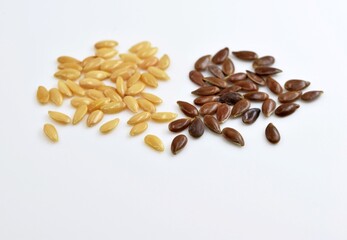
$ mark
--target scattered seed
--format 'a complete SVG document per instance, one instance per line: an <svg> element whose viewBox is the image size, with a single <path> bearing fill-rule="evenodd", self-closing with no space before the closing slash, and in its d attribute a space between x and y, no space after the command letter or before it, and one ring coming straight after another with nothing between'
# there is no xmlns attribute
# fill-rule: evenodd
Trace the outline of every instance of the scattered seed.
<svg viewBox="0 0 347 240"><path fill-rule="evenodd" d="M220 64L222 63L228 58L229 54L229 48L225 47L227 48L224 48L220 50L212 57L211 61L216 64Z"/></svg>
<svg viewBox="0 0 347 240"><path fill-rule="evenodd" d="M144 69L142 70L147 70L149 66L150 67L151 66L155 66L159 63L159 59L157 57L151 56L153 57L148 57L150 58L145 59L139 64L139 68Z"/></svg>
<svg viewBox="0 0 347 240"><path fill-rule="evenodd" d="M200 96L206 96L213 95L219 92L220 92L220 88L219 88L215 86L203 86L191 92L192 94Z"/></svg>
<svg viewBox="0 0 347 240"><path fill-rule="evenodd" d="M136 100L133 96L125 96L123 99L123 100L126 105L128 109L134 113L137 113L139 109L139 106Z"/></svg>
<svg viewBox="0 0 347 240"><path fill-rule="evenodd" d="M188 118L181 118L183 119L178 119L173 121L169 123L168 128L171 132L180 132L188 128L191 123L192 119Z"/></svg>
<svg viewBox="0 0 347 240"><path fill-rule="evenodd" d="M226 139L232 143L239 146L244 146L244 140L241 134L236 130L232 128L228 127L227 127L222 130L222 134L225 138Z"/></svg>
<svg viewBox="0 0 347 240"><path fill-rule="evenodd" d="M191 136L195 138L199 138L200 137L204 134L204 124L200 118L199 117L195 117L189 126L188 131Z"/></svg>
<svg viewBox="0 0 347 240"><path fill-rule="evenodd" d="M77 95L82 96L86 95L85 94L85 90L76 83L70 80L66 80L65 83L71 91L72 92Z"/></svg>
<svg viewBox="0 0 347 240"><path fill-rule="evenodd" d="M265 135L268 141L274 144L278 143L280 140L280 134L276 127L271 123L269 123L266 128L265 133Z"/></svg>
<svg viewBox="0 0 347 240"><path fill-rule="evenodd" d="M264 79L256 74L248 70L246 71L247 73L247 75L250 80L259 85L264 86L266 83Z"/></svg>
<svg viewBox="0 0 347 240"><path fill-rule="evenodd" d="M87 105L83 104L79 106L76 110L73 117L72 124L75 125L81 121L87 113L88 112L88 108Z"/></svg>
<svg viewBox="0 0 347 240"><path fill-rule="evenodd" d="M119 102L123 101L122 97L115 91L111 89L105 89L103 92L105 96L106 97L110 98L111 101L115 102Z"/></svg>
<svg viewBox="0 0 347 240"><path fill-rule="evenodd" d="M216 113L218 106L222 103L218 102L208 102L210 103L206 103L200 107L199 112L201 116L208 115L212 115Z"/></svg>
<svg viewBox="0 0 347 240"><path fill-rule="evenodd" d="M150 48L142 50L138 52L137 53L138 57L142 58L140 59L145 59L153 56L157 53L158 49L157 47L150 47Z"/></svg>
<svg viewBox="0 0 347 240"><path fill-rule="evenodd" d="M99 132L106 134L104 133L109 133L111 131L116 128L119 123L119 118L118 118L111 120L105 123L101 126L99 130L101 131Z"/></svg>
<svg viewBox="0 0 347 240"><path fill-rule="evenodd" d="M194 99L194 104L197 105L202 105L209 102L218 102L220 98L221 97L214 95L210 95L212 96L201 96Z"/></svg>
<svg viewBox="0 0 347 240"><path fill-rule="evenodd" d="M220 68L216 65L209 65L208 68L207 68L210 73L214 76L221 79L224 78L224 74Z"/></svg>
<svg viewBox="0 0 347 240"><path fill-rule="evenodd" d="M55 73L54 76L55 77L59 79L65 80L69 79L72 80L76 80L80 77L81 73L81 72L75 69L62 69L64 70L60 70Z"/></svg>
<svg viewBox="0 0 347 240"><path fill-rule="evenodd" d="M147 49L151 47L151 43L148 41L143 41L141 42L140 42L132 46L129 50L129 52L136 53L143 50Z"/></svg>
<svg viewBox="0 0 347 240"><path fill-rule="evenodd" d="M205 115L203 119L204 121L205 126L211 130L213 132L219 134L221 134L221 131L220 126L218 121L214 116L210 115Z"/></svg>
<svg viewBox="0 0 347 240"><path fill-rule="evenodd" d="M243 100L238 101L233 107L231 111L231 117L235 118L240 116L246 112L250 107L251 105L250 101L246 99L241 99Z"/></svg>
<svg viewBox="0 0 347 240"><path fill-rule="evenodd" d="M227 80L233 83L237 81L244 80L247 78L247 74L242 72L238 72L240 73L235 73L231 75L227 78Z"/></svg>
<svg viewBox="0 0 347 240"><path fill-rule="evenodd" d="M148 112L153 113L157 110L156 109L155 105L151 102L144 98L138 98L136 99L139 106L141 108L145 111Z"/></svg>
<svg viewBox="0 0 347 240"><path fill-rule="evenodd" d="M284 103L276 108L275 113L277 116L284 117L289 115L295 112L300 106L300 105L293 103Z"/></svg>
<svg viewBox="0 0 347 240"><path fill-rule="evenodd" d="M63 102L63 97L59 90L57 88L53 88L49 90L49 97L50 101L56 105L57 106L61 106Z"/></svg>
<svg viewBox="0 0 347 240"><path fill-rule="evenodd" d="M251 81L247 80L241 80L234 83L234 84L239 87L240 87L242 91L258 91L258 85Z"/></svg>
<svg viewBox="0 0 347 240"><path fill-rule="evenodd" d="M47 89L43 86L39 86L37 90L37 94L36 94L38 102L42 103L40 104L44 104L48 103L49 99L50 99L50 95Z"/></svg>
<svg viewBox="0 0 347 240"><path fill-rule="evenodd" d="M323 94L323 91L307 91L309 92L304 92L306 93L302 94L301 99L305 101L312 101L316 99L322 94Z"/></svg>
<svg viewBox="0 0 347 240"><path fill-rule="evenodd" d="M65 83L65 81L63 80L58 80L58 89L64 96L68 97L72 97L73 95L71 91Z"/></svg>
<svg viewBox="0 0 347 240"><path fill-rule="evenodd" d="M44 124L43 130L46 135L50 140L54 142L58 142L59 139L57 131L55 127L53 126L55 125L50 124L46 123L48 124Z"/></svg>
<svg viewBox="0 0 347 240"><path fill-rule="evenodd" d="M149 120L151 116L151 113L147 112L142 112L138 113L131 117L127 122L127 124L131 125L135 125L142 122Z"/></svg>
<svg viewBox="0 0 347 240"><path fill-rule="evenodd" d="M244 94L244 98L248 99L252 101L263 101L269 98L269 95L267 93L263 92L251 92Z"/></svg>
<svg viewBox="0 0 347 240"><path fill-rule="evenodd" d="M293 102L301 97L302 93L301 91L289 91L291 92L286 92L279 95L278 97L278 101L282 103L286 103Z"/></svg>
<svg viewBox="0 0 347 240"><path fill-rule="evenodd" d="M248 124L253 124L258 118L260 114L260 109L258 108L252 108L248 110L242 115L242 119L243 123Z"/></svg>
<svg viewBox="0 0 347 240"><path fill-rule="evenodd" d="M160 152L164 151L164 145L160 138L158 138L158 137L154 135L149 134L145 136L144 140L146 144L155 150Z"/></svg>
<svg viewBox="0 0 347 240"><path fill-rule="evenodd" d="M94 78L84 78L79 81L79 85L84 88L87 89L94 89L99 87L104 84L99 80Z"/></svg>
<svg viewBox="0 0 347 240"><path fill-rule="evenodd" d="M81 106L82 105L87 105L87 106L93 102L93 100L87 97L75 97L71 99L71 102L70 102L73 107L77 108Z"/></svg>
<svg viewBox="0 0 347 240"><path fill-rule="evenodd" d="M171 147L171 152L175 155L185 147L188 141L188 139L185 135L181 134L179 135L178 135L172 140Z"/></svg>
<svg viewBox="0 0 347 240"><path fill-rule="evenodd" d="M275 58L272 56L265 56L254 60L253 63L253 68L261 67L262 66L270 66L275 63Z"/></svg>
<svg viewBox="0 0 347 240"><path fill-rule="evenodd" d="M118 51L112 48L100 48L96 50L96 56L101 58L108 59L113 57L117 55Z"/></svg>
<svg viewBox="0 0 347 240"><path fill-rule="evenodd" d="M166 80L170 79L166 72L161 69L157 67L151 66L152 67L148 67L148 69L147 69L149 73L150 73L159 80Z"/></svg>
<svg viewBox="0 0 347 240"><path fill-rule="evenodd" d="M152 113L151 117L152 119L153 120L159 122L167 122L172 120L176 118L177 116L177 114L176 113L168 112L157 112L156 113Z"/></svg>
<svg viewBox="0 0 347 240"><path fill-rule="evenodd" d="M136 124L131 128L130 133L131 136L135 136L140 134L144 132L148 127L148 123L146 122L142 122L137 124Z"/></svg>
<svg viewBox="0 0 347 240"><path fill-rule="evenodd" d="M201 71L206 70L206 69L210 63L211 55L207 55L200 57L195 63L195 68L197 71Z"/></svg>
<svg viewBox="0 0 347 240"><path fill-rule="evenodd" d="M189 72L189 77L192 82L200 86L204 86L206 85L204 81L203 80L204 76L200 72L196 70L193 70Z"/></svg>
<svg viewBox="0 0 347 240"><path fill-rule="evenodd" d="M284 86L286 90L291 91L297 91L302 90L309 86L311 82L307 81L295 79L293 79L291 80L286 81L285 85Z"/></svg>
<svg viewBox="0 0 347 240"><path fill-rule="evenodd" d="M265 100L262 105L262 111L265 117L268 117L272 115L276 108L276 102L272 99L269 98Z"/></svg>
<svg viewBox="0 0 347 240"><path fill-rule="evenodd" d="M241 94L237 92L229 92L231 93L226 93L220 96L219 102L228 104L229 105L233 105L239 101L245 98L244 97L242 94Z"/></svg>
<svg viewBox="0 0 347 240"><path fill-rule="evenodd" d="M155 95L150 93L143 92L142 91L141 96L144 98L148 100L154 104L157 104L155 105L162 103L162 99Z"/></svg>
<svg viewBox="0 0 347 240"><path fill-rule="evenodd" d="M272 75L282 72L282 70L276 68L265 66L261 66L256 68L255 69L255 73L259 75Z"/></svg>
<svg viewBox="0 0 347 240"><path fill-rule="evenodd" d="M103 106L109 103L110 101L110 99L108 98L99 98L101 99L97 99L93 101L93 102L88 105L88 112L92 112L96 110L98 110Z"/></svg>
<svg viewBox="0 0 347 240"><path fill-rule="evenodd" d="M156 88L158 86L158 82L156 78L151 74L147 72L143 73L142 73L140 78L142 82L143 82L148 86L154 88Z"/></svg>
<svg viewBox="0 0 347 240"><path fill-rule="evenodd" d="M235 51L231 53L233 54L233 55L238 58L242 60L251 61L252 61L258 58L258 56L255 52L249 51Z"/></svg>
<svg viewBox="0 0 347 240"><path fill-rule="evenodd" d="M88 117L87 120L87 126L90 127L91 127L97 124L102 120L104 115L102 111L100 110L96 110L92 112L91 112Z"/></svg>
<svg viewBox="0 0 347 240"><path fill-rule="evenodd" d="M225 88L218 93L218 95L222 95L226 93L235 92L242 90L242 89L241 87L236 85L232 85L232 86Z"/></svg>
<svg viewBox="0 0 347 240"><path fill-rule="evenodd" d="M169 67L170 63L170 59L168 55L166 54L165 54L159 59L158 66L157 64L158 68L159 68L163 70L165 70Z"/></svg>
<svg viewBox="0 0 347 240"><path fill-rule="evenodd" d="M94 100L100 99L101 98L105 98L105 96L103 92L104 91L95 90L97 89L89 89L85 91L85 95L90 98Z"/></svg>
<svg viewBox="0 0 347 240"><path fill-rule="evenodd" d="M204 81L207 82L212 85L216 86L220 88L226 88L227 86L227 82L224 80L220 78L214 77L206 77L205 76Z"/></svg>
<svg viewBox="0 0 347 240"><path fill-rule="evenodd" d="M139 71L136 71L127 81L127 87L129 88L133 86L135 84L139 82L141 75Z"/></svg>
<svg viewBox="0 0 347 240"><path fill-rule="evenodd" d="M216 112L216 117L219 123L224 123L228 118L229 120L229 118L231 114L231 108L228 104L224 103L223 103L219 105Z"/></svg>
<svg viewBox="0 0 347 240"><path fill-rule="evenodd" d="M228 58L223 62L222 66L222 70L225 75L228 76L232 75L234 73L235 69L234 65L231 59L229 58Z"/></svg>
<svg viewBox="0 0 347 240"><path fill-rule="evenodd" d="M71 122L71 118L65 114L59 112L53 111L48 111L49 116L55 121L63 124L67 124Z"/></svg>
<svg viewBox="0 0 347 240"><path fill-rule="evenodd" d="M197 108L193 105L187 102L181 101L177 101L177 103L180 109L186 116L191 117L195 117L199 115L199 112Z"/></svg>
<svg viewBox="0 0 347 240"><path fill-rule="evenodd" d="M146 84L141 81L138 82L134 84L126 90L125 94L128 95L133 96L137 95L143 91L145 89L146 85Z"/></svg>
<svg viewBox="0 0 347 240"><path fill-rule="evenodd" d="M104 112L102 113L109 114L114 114L120 112L125 109L126 105L124 102L110 102L105 104L100 107L100 110Z"/></svg>
<svg viewBox="0 0 347 240"><path fill-rule="evenodd" d="M281 94L283 92L283 88L282 87L276 80L269 76L267 76L266 79L266 84L270 91L277 95Z"/></svg>

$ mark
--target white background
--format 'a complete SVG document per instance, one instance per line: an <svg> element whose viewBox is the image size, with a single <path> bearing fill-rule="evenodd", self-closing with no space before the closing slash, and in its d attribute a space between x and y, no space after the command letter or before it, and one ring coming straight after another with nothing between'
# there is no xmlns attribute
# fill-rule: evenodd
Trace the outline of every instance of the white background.
<svg viewBox="0 0 347 240"><path fill-rule="evenodd" d="M131 0L67 1L10 1L0 0L0 90L1 106L0 131L0 240L101 239L141 239L145 240L194 239L223 239L347 240L347 138L346 91L347 21L345 1L302 0L298 1L204 1L135 1ZM245 126L238 120L231 120L222 125L236 128L243 134L246 144L242 149L207 131L199 141L190 138L187 147L175 157L169 151L172 134L167 129L167 124L151 124L146 133L154 133L163 139L166 149L164 153L154 152L143 143L143 135L132 138L128 135L129 128L125 123L130 113L120 114L121 122L115 131L106 136L100 136L97 127L89 129L83 123L76 126L57 126L61 142L52 145L41 132L43 124L50 121L46 111L57 109L72 115L73 111L68 102L59 109L50 104L40 107L35 98L37 86L55 87L57 82L52 76L56 67L55 59L61 55L71 55L81 59L93 53L93 43L103 39L116 39L120 44L118 50L125 51L133 44L142 40L149 40L160 49L159 55L168 53L173 61L168 71L171 81L161 83L155 92L166 101L157 110L179 112L176 101L194 99L190 92L195 88L187 76L197 58L227 46L232 50L255 50L260 55L272 54L276 57L276 66L285 71L275 78L282 83L291 78L301 78L312 82L308 90L321 89L325 92L320 99L311 103L300 102L301 108L289 118L280 119L274 116L266 120L262 115L253 126ZM276 146L269 144L264 137L264 128L271 121L277 126L282 136L281 142ZM250 64L235 61L238 72L250 68Z"/></svg>

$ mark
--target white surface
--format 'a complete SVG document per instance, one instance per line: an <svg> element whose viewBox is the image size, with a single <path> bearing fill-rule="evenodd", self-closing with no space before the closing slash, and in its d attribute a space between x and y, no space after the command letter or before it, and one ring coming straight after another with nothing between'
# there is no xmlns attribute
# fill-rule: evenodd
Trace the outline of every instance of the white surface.
<svg viewBox="0 0 347 240"><path fill-rule="evenodd" d="M0 85L1 109L0 130L0 240L34 239L144 239L219 239L343 240L347 239L347 171L346 88L346 6L343 1L189 1L91 1L0 1ZM154 133L162 138L167 149L165 153L156 153L143 144L144 135L134 138L128 137L127 114L121 115L121 123L112 135L100 136L97 127L88 130L83 123L75 127L58 126L61 142L52 145L43 135L41 129L44 122L50 122L46 112L56 108L50 105L41 107L35 99L37 85L55 86L56 81L52 76L56 66L55 59L60 55L67 54L81 58L91 54L93 42L110 38L120 41L119 51L125 51L133 43L143 40L149 40L160 49L160 54L168 53L173 61L168 71L172 80L161 84L156 93L166 100L159 110L178 111L175 100L193 100L189 92L196 87L186 77L195 60L203 54L212 53L226 46L233 50L249 49L257 51L260 55L271 54L276 57L276 66L285 71L276 78L283 83L288 78L302 78L312 82L310 89L322 89L326 92L317 102L303 105L294 115L284 119L260 117L254 125L246 127L236 120L227 122L224 126L233 126L244 135L246 147L238 148L208 132L199 140L190 139L187 148L174 158L168 151L173 134L169 133L166 124L152 124L146 133ZM274 122L283 137L277 147L266 143L263 132L268 121ZM245 70L250 66L236 61L237 70ZM59 110L72 114L73 110L67 104Z"/></svg>

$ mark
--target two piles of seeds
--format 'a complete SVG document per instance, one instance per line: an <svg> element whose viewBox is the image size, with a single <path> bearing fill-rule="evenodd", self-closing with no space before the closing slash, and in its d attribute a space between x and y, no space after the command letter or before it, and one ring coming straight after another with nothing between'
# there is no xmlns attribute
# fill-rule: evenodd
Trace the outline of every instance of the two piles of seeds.
<svg viewBox="0 0 347 240"><path fill-rule="evenodd" d="M148 127L148 121L151 120L158 122L167 122L171 121L177 117L177 113L167 112L156 112L156 106L162 102L162 99L152 93L144 92L145 88L157 88L159 80L168 80L169 77L165 71L170 65L170 59L165 53L160 59L155 56L159 48L152 46L150 42L144 41L136 44L129 49L129 53L118 54L116 49L118 42L111 40L106 40L95 43L95 55L88 57L81 61L69 56L62 56L57 59L58 63L58 70L53 76L58 79L57 88L52 88L48 90L43 86L39 86L37 92L37 99L42 105L51 102L57 106L61 106L64 100L71 98L70 103L76 109L72 119L64 113L53 111L48 112L51 119L60 124L71 124L75 125L80 122L87 116L86 122L88 127L92 127L101 122L105 114L116 114L127 109L135 114L126 122L132 126L130 133L131 136L139 135L145 131ZM145 143L154 149L160 151L164 151L164 145L158 137L149 133L144 139ZM46 123L43 128L45 135L54 142L58 142L58 133L54 124ZM106 122L99 128L101 133L108 133L115 129L119 123L120 119L116 118Z"/></svg>
<svg viewBox="0 0 347 240"><path fill-rule="evenodd" d="M324 92L316 90L303 93L301 91L309 86L310 82L297 79L293 79L286 81L283 88L272 76L283 71L270 66L275 63L275 58L271 56L258 57L256 53L252 51L242 51L232 52L233 55L240 60L252 62L253 71L239 72L235 73L235 67L233 62L229 56L229 48L224 48L217 52L214 56L208 55L203 56L196 61L194 67L196 68L189 73L189 77L191 81L200 87L191 93L198 96L194 101L195 105L200 106L199 110L194 105L184 101L176 101L181 111L189 118L184 118L173 121L169 125L169 130L173 132L181 132L187 128L190 135L195 138L201 137L204 133L205 126L213 132L222 135L229 141L239 146L244 146L244 140L240 132L233 128L227 127L221 129L220 125L230 118L241 118L244 124L249 125L255 122L259 116L261 111L266 118L274 114L280 117L284 117L292 114L301 106L293 101L300 99L309 102L318 98ZM280 140L280 134L276 127L270 122L265 129L265 135L269 142L277 144ZM188 140L185 135L181 134L172 139L171 150L174 154L184 148ZM280 105L277 107L276 101L270 98L267 93L259 91L259 87L265 86L277 96L278 101ZM262 108L251 108L251 102L262 102Z"/></svg>

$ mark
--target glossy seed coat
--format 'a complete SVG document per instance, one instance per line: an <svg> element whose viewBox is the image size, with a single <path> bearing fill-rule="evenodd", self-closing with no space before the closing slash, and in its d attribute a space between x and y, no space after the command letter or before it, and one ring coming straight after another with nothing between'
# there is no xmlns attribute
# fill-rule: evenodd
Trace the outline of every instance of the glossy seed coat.
<svg viewBox="0 0 347 240"><path fill-rule="evenodd" d="M191 123L192 119L188 118L181 118L183 119L178 119L173 121L169 123L168 128L171 132L180 132L188 128Z"/></svg>
<svg viewBox="0 0 347 240"><path fill-rule="evenodd" d="M44 125L43 130L46 136L53 142L58 142L59 139L57 131L55 127L53 126L55 125L49 124L48 123Z"/></svg>
<svg viewBox="0 0 347 240"><path fill-rule="evenodd" d="M205 76L204 81L212 85L216 86L220 88L226 88L228 86L226 81L223 79L215 77L206 77Z"/></svg>
<svg viewBox="0 0 347 240"><path fill-rule="evenodd" d="M233 54L233 55L238 58L242 60L248 61L252 61L258 58L258 56L255 52L251 51L235 51L231 53Z"/></svg>
<svg viewBox="0 0 347 240"><path fill-rule="evenodd" d="M245 145L244 140L241 134L236 130L232 128L228 127L227 127L222 130L222 134L226 140L227 139L230 142L234 144L239 146L243 146Z"/></svg>
<svg viewBox="0 0 347 240"><path fill-rule="evenodd" d="M264 116L267 117L271 116L275 110L276 108L276 102L272 99L269 98L265 100L262 105L262 111Z"/></svg>
<svg viewBox="0 0 347 240"><path fill-rule="evenodd" d="M292 102L300 98L302 94L302 92L300 91L291 91L283 93L278 96L278 101L282 103L287 103Z"/></svg>
<svg viewBox="0 0 347 240"><path fill-rule="evenodd" d="M111 120L105 123L101 126L99 130L100 130L100 132L104 134L107 133L111 132L114 129L118 126L120 120L118 119L120 118L116 118L116 119Z"/></svg>
<svg viewBox="0 0 347 240"><path fill-rule="evenodd" d="M153 120L159 122L168 122L176 118L177 116L177 114L176 113L168 112L155 112L157 113L152 113L151 117L152 119Z"/></svg>
<svg viewBox="0 0 347 240"><path fill-rule="evenodd" d="M323 91L307 91L309 92L304 92L306 93L302 94L301 98L304 102L305 101L309 102L314 100L321 96L323 93Z"/></svg>
<svg viewBox="0 0 347 240"><path fill-rule="evenodd" d="M228 120L231 114L231 112L232 108L227 104L225 103L223 103L219 105L216 112L216 117L219 123L223 123L227 120Z"/></svg>
<svg viewBox="0 0 347 240"><path fill-rule="evenodd" d="M130 133L131 136L135 136L140 134L144 132L148 127L148 123L146 122L142 122L137 124L136 124L131 128Z"/></svg>
<svg viewBox="0 0 347 240"><path fill-rule="evenodd" d="M216 65L209 65L208 68L207 68L210 73L214 76L221 79L224 78L224 74L221 69L222 68L220 68Z"/></svg>
<svg viewBox="0 0 347 240"><path fill-rule="evenodd" d="M88 108L87 105L83 104L79 106L76 110L73 117L72 124L75 125L81 121L87 113L88 112Z"/></svg>
<svg viewBox="0 0 347 240"><path fill-rule="evenodd" d="M246 71L247 73L247 75L250 80L259 85L264 86L266 83L264 79L260 76L259 76L255 73L252 72L248 70Z"/></svg>
<svg viewBox="0 0 347 240"><path fill-rule="evenodd" d="M206 85L204 81L203 80L204 76L200 72L196 70L193 70L189 72L189 79L194 83L200 86L202 86Z"/></svg>
<svg viewBox="0 0 347 240"><path fill-rule="evenodd" d="M226 47L220 50L212 57L211 61L216 64L220 64L222 63L228 58L229 54L229 48Z"/></svg>
<svg viewBox="0 0 347 240"><path fill-rule="evenodd" d="M204 86L202 87L201 87L191 92L192 94L200 96L206 96L213 95L220 92L220 88L219 88L215 86Z"/></svg>
<svg viewBox="0 0 347 240"><path fill-rule="evenodd" d="M246 99L241 99L243 100L238 101L233 107L231 111L231 117L235 118L240 116L244 113L249 109L251 105L250 101Z"/></svg>
<svg viewBox="0 0 347 240"><path fill-rule="evenodd" d="M150 134L149 134L145 136L144 141L146 144L152 148L157 151L162 152L164 151L164 145L161 139L154 135Z"/></svg>
<svg viewBox="0 0 347 240"><path fill-rule="evenodd" d="M220 125L218 121L214 116L210 115L205 115L203 119L204 121L205 126L215 133L220 134L221 134L221 130Z"/></svg>
<svg viewBox="0 0 347 240"><path fill-rule="evenodd" d="M180 109L186 116L194 118L195 117L199 115L199 112L197 108L193 105L187 102L183 101L177 101L177 103Z"/></svg>
<svg viewBox="0 0 347 240"><path fill-rule="evenodd" d="M283 72L280 69L266 66L261 66L256 68L255 69L255 73L262 76L265 75L273 75L279 73Z"/></svg>
<svg viewBox="0 0 347 240"><path fill-rule="evenodd" d="M269 123L266 128L265 131L265 135L268 141L271 143L275 144L279 142L280 140L280 134L276 127L271 123Z"/></svg>
<svg viewBox="0 0 347 240"><path fill-rule="evenodd" d="M206 103L200 107L199 112L199 113L201 116L208 115L212 115L216 113L218 106L222 103L218 102L208 102L210 103Z"/></svg>
<svg viewBox="0 0 347 240"><path fill-rule="evenodd" d="M286 82L284 86L286 90L291 91L297 91L302 90L309 86L310 84L310 82L309 81L294 79L286 81Z"/></svg>
<svg viewBox="0 0 347 240"><path fill-rule="evenodd" d="M281 94L283 92L283 88L276 80L269 76L268 76L264 79L266 79L266 84L270 91L277 95Z"/></svg>
<svg viewBox="0 0 347 240"><path fill-rule="evenodd" d="M237 92L229 92L231 93L226 93L220 96L219 102L228 104L229 105L233 105L239 101L245 98L244 97L242 94L241 94Z"/></svg>
<svg viewBox="0 0 347 240"><path fill-rule="evenodd" d="M171 152L175 155L185 147L188 141L188 139L185 135L181 134L179 135L178 135L172 140L171 147Z"/></svg>
<svg viewBox="0 0 347 240"><path fill-rule="evenodd" d="M259 116L261 111L260 110L259 108L252 108L248 110L242 115L242 119L243 123L248 124L252 124L257 120Z"/></svg>
<svg viewBox="0 0 347 240"><path fill-rule="evenodd" d="M200 118L198 117L196 117L191 123L189 126L188 131L191 136L195 138L200 138L204 133L204 124Z"/></svg>
<svg viewBox="0 0 347 240"><path fill-rule="evenodd" d="M39 86L37 90L37 94L36 94L38 102L42 103L40 104L44 104L48 103L50 97L49 94L48 90L43 86Z"/></svg>
<svg viewBox="0 0 347 240"><path fill-rule="evenodd" d="M269 95L267 93L263 92L251 92L244 94L244 98L248 99L252 101L263 101L269 98Z"/></svg>
<svg viewBox="0 0 347 240"><path fill-rule="evenodd" d="M277 116L284 117L290 115L296 111L300 106L300 105L293 103L284 103L276 108L275 113Z"/></svg>
<svg viewBox="0 0 347 240"><path fill-rule="evenodd" d="M197 71L201 71L206 70L206 69L208 66L210 62L211 55L206 55L201 57L196 61L194 66Z"/></svg>
<svg viewBox="0 0 347 240"><path fill-rule="evenodd" d="M213 95L209 96L201 96L194 99L194 104L197 105L201 106L202 105L209 102L218 102L220 98L220 97L216 95Z"/></svg>

